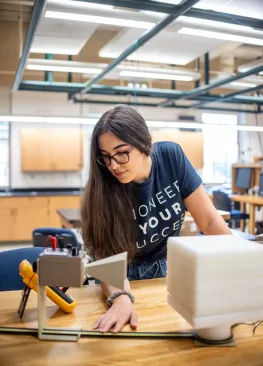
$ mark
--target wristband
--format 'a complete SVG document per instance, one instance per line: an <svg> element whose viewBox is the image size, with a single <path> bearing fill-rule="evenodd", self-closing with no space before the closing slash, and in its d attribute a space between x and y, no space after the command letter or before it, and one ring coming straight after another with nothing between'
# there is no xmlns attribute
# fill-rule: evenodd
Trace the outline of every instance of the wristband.
<svg viewBox="0 0 263 366"><path fill-rule="evenodd" d="M112 306L113 301L118 297L122 295L127 295L130 299L132 304L134 303L135 299L133 295L129 292L125 290L120 290L122 291L119 291L113 294L109 297L108 298L106 302L106 303L109 307Z"/></svg>

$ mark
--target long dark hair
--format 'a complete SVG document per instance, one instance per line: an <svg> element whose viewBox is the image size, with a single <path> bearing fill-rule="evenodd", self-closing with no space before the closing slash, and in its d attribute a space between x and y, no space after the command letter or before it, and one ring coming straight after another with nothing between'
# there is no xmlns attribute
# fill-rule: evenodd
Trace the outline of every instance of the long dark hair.
<svg viewBox="0 0 263 366"><path fill-rule="evenodd" d="M82 199L81 210L82 234L84 242L91 256L98 258L103 258L126 251L130 259L136 254L137 227L133 212L137 205L137 201L133 191L132 184L122 184L115 178L107 168L99 165L96 160L99 154L98 141L98 137L102 134L107 132L112 134L121 140L136 147L140 151L149 157L152 147L151 136L145 121L141 115L134 109L125 105L119 105L114 108L104 113L95 126L92 135L90 155L90 164L89 179L84 191Z"/></svg>

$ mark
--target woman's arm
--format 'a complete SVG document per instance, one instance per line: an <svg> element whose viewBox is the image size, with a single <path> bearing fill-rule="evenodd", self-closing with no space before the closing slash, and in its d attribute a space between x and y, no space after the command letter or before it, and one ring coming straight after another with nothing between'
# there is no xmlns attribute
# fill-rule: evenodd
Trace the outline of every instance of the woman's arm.
<svg viewBox="0 0 263 366"><path fill-rule="evenodd" d="M130 326L133 328L137 328L138 319L135 308L131 302L130 298L126 295L121 295L114 300L113 304L109 310L102 316L98 319L94 325L94 329L97 329L102 332L106 332L113 328L112 331L115 333L119 332L127 322L130 322ZM101 287L104 294L107 297L111 296L114 293L121 290L108 284L101 282ZM125 290L130 291L130 284L127 279L125 285Z"/></svg>
<svg viewBox="0 0 263 366"><path fill-rule="evenodd" d="M226 224L224 220L217 211L207 194L203 186L204 185L200 185L192 194L185 199L185 204L187 208L190 212L193 218L197 225L204 234L209 235L217 235L232 234L230 230Z"/></svg>

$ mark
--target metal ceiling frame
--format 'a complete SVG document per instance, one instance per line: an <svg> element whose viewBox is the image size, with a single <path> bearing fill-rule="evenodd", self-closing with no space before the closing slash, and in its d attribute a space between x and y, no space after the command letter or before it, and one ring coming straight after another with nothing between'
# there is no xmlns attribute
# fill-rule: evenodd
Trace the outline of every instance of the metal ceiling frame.
<svg viewBox="0 0 263 366"><path fill-rule="evenodd" d="M131 96L135 95L139 97L166 98L170 98L174 100L177 100L187 95L187 92L169 89L142 88L138 89L126 87L118 86L95 85L89 90L88 94L105 95L118 95L125 96L129 95ZM78 94L85 84L79 83L55 82L51 83L42 81L22 81L20 84L19 90L34 91L57 92L62 92L72 94ZM263 97L255 97L236 95L238 96L233 96L231 101L226 101L226 103L235 104L251 104L263 105ZM192 100L211 102L221 97L219 95L203 95L191 98Z"/></svg>
<svg viewBox="0 0 263 366"><path fill-rule="evenodd" d="M145 44L157 34L179 17L189 10L193 6L201 0L183 0L179 5L173 6L175 13L171 15L168 15L164 18L159 21L150 29L143 33L143 35L130 45L127 49L122 52L122 54L113 61L99 74L91 79L86 83L84 88L79 93L83 94L90 90L93 85L103 79L104 76L112 70L136 50ZM74 94L69 97L72 99L76 96Z"/></svg>
<svg viewBox="0 0 263 366"><path fill-rule="evenodd" d="M232 93L231 93L224 96L220 96L220 97L214 99L214 101L205 101L198 103L194 104L189 108L197 108L202 105L213 103L218 103L230 101L234 98L233 97L237 96L244 93L241 91L237 91ZM261 84L244 90L246 93L250 93L258 91L262 89L263 89L263 84Z"/></svg>
<svg viewBox="0 0 263 366"><path fill-rule="evenodd" d="M256 110L258 111L245 109L244 110L240 109L232 108L207 107L201 107L200 110L221 111L228 112L243 113L254 114L258 114L262 113L259 108ZM82 99L78 99L80 100L75 100L75 103L80 104L103 104L110 105L123 104L123 101L102 101L96 100ZM125 103L126 105L138 107L156 107L157 105L153 103L148 103L134 102L130 101ZM169 108L178 109L178 108L183 109L188 109L188 106L181 105L174 105L172 106L167 107Z"/></svg>
<svg viewBox="0 0 263 366"><path fill-rule="evenodd" d="M13 83L12 91L16 91L19 89L19 85L22 79L24 71L28 56L29 56L30 50L34 36L35 36L36 29L43 13L46 6L47 0L35 0L34 6L32 12L30 23L28 29L25 40L22 53Z"/></svg>
<svg viewBox="0 0 263 366"><path fill-rule="evenodd" d="M178 99L191 99L191 98L205 94L211 90L221 86L232 82L260 72L263 71L263 64L259 66L251 69L246 72L240 73L230 77L216 81L213 82L208 85L203 85L192 90L185 95ZM171 99L163 102L159 104L159 107L165 107L171 104L174 100ZM250 89L239 90L235 95L244 94L248 92L246 91ZM223 97L228 97L228 95L227 95Z"/></svg>
<svg viewBox="0 0 263 366"><path fill-rule="evenodd" d="M192 8L187 11L184 16L202 19L215 21L244 26L253 28L263 30L263 20L261 19L247 17L233 14L229 14L215 11L211 10L205 10L196 8ZM145 10L172 15L175 15L176 10L175 5L156 1L142 0L72 0L75 1L82 1L82 2L99 4L108 5L139 10Z"/></svg>

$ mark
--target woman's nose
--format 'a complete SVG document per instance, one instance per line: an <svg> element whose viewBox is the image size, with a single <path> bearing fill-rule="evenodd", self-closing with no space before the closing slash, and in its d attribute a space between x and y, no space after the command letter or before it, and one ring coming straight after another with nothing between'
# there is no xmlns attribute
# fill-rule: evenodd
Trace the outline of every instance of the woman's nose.
<svg viewBox="0 0 263 366"><path fill-rule="evenodd" d="M111 161L111 167L114 171L115 170L121 165L118 163L117 163L113 158Z"/></svg>

